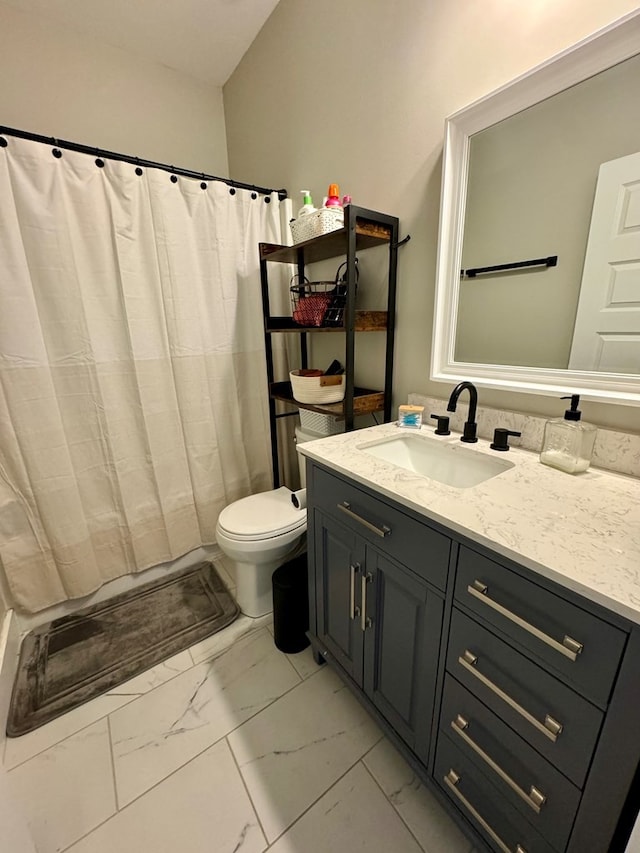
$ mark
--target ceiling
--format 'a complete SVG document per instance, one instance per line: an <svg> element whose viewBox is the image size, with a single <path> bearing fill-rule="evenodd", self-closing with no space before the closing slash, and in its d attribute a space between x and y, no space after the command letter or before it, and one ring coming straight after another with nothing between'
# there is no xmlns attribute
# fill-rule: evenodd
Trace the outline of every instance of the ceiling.
<svg viewBox="0 0 640 853"><path fill-rule="evenodd" d="M103 43L118 47L213 85L223 86L277 4L278 0L105 0L1 0L7 5L90 36Z"/></svg>

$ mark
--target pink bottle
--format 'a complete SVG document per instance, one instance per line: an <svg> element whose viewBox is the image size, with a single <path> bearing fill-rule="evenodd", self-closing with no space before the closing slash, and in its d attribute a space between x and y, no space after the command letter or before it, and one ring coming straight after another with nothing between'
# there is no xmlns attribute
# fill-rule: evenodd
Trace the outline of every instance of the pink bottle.
<svg viewBox="0 0 640 853"><path fill-rule="evenodd" d="M341 207L339 195L339 186L336 184L331 184L328 190L327 199L325 203L325 207Z"/></svg>

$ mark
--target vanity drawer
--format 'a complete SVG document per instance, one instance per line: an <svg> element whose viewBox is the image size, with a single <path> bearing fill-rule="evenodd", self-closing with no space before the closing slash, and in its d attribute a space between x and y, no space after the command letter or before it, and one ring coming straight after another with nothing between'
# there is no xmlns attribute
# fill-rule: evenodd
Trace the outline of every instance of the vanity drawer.
<svg viewBox="0 0 640 853"><path fill-rule="evenodd" d="M446 674L440 718L440 730L455 743L462 753L473 762L497 789L501 798L507 801L545 837L552 845L561 850L566 847L582 792L451 676Z"/></svg>
<svg viewBox="0 0 640 853"><path fill-rule="evenodd" d="M441 735L438 740L434 770L435 780L458 809L473 825L485 839L492 849L504 853L554 853L554 848L507 802L478 769L457 747L447 736Z"/></svg>
<svg viewBox="0 0 640 853"><path fill-rule="evenodd" d="M423 522L410 517L394 507L348 482L321 469L314 467L312 485L312 498L313 504L362 537L368 540L384 553L402 563L438 589L444 590L446 585L451 541L448 537L432 529Z"/></svg>
<svg viewBox="0 0 640 853"><path fill-rule="evenodd" d="M447 670L539 752L578 786L582 787L601 727L603 713L556 678L454 607L447 656Z"/></svg>
<svg viewBox="0 0 640 853"><path fill-rule="evenodd" d="M556 671L566 681L593 701L603 705L607 704L627 638L626 633L480 554L466 547L460 547L455 590L456 599L486 622L490 623Z"/></svg>

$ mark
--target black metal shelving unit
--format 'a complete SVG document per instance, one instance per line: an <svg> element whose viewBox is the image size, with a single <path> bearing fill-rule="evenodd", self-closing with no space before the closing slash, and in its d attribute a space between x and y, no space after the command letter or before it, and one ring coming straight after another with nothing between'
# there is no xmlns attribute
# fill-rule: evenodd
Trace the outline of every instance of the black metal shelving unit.
<svg viewBox="0 0 640 853"><path fill-rule="evenodd" d="M269 388L269 406L274 488L280 486L278 445L276 425L279 418L294 415L302 408L344 419L346 432L354 429L354 416L382 411L384 422L391 420L399 219L351 204L344 208L344 227L293 246L259 243L259 250L267 369ZM315 262L345 256L347 292L343 326L305 327L295 323L290 316L271 316L269 303L268 266L273 263L296 265L300 282L304 279L307 266ZM345 399L339 403L320 405L303 404L294 400L290 382L275 382L272 346L272 334L293 333L300 335L301 368L308 367L308 334L341 332L345 334ZM389 246L387 311L356 311L356 254L366 249L385 244ZM354 381L355 355L355 336L357 332L382 332L386 334L386 350L384 385L381 391L356 387ZM276 409L277 400L288 405L290 410L278 413Z"/></svg>

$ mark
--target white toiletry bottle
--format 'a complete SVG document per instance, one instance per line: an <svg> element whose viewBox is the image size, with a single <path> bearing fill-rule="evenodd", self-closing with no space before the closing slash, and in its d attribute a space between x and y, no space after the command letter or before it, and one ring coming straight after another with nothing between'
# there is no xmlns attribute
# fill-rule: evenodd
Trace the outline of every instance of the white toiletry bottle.
<svg viewBox="0 0 640 853"><path fill-rule="evenodd" d="M596 427L581 420L581 413L577 407L579 403L579 395L572 395L560 399L571 399L571 408L565 411L564 417L547 421L545 427L542 451L540 455L540 461L545 464L569 473L578 473L587 470L590 464L597 431Z"/></svg>
<svg viewBox="0 0 640 853"><path fill-rule="evenodd" d="M304 201L303 205L298 212L298 217L300 217L312 213L316 212L316 208L314 207L311 195L309 190L300 190L302 195L303 193Z"/></svg>

